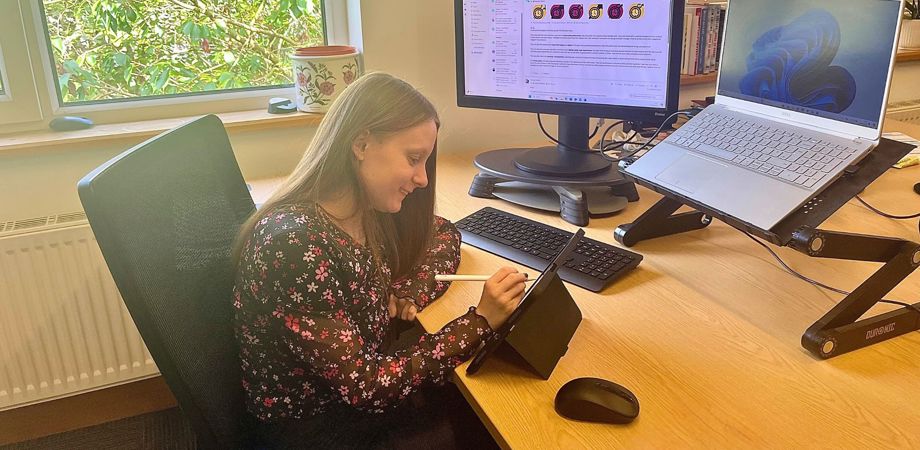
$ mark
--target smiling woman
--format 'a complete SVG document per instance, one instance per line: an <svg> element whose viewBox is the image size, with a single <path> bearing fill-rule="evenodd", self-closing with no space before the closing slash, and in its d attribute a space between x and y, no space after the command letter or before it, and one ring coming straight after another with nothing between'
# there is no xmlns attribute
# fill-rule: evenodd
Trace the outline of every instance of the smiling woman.
<svg viewBox="0 0 920 450"><path fill-rule="evenodd" d="M307 45L320 45L326 42L321 0L286 0L267 2L231 2L215 0L45 0L40 3L48 52L55 76L59 105L71 105L234 90L254 89L290 85L290 70L286 55L290 49Z"/></svg>
<svg viewBox="0 0 920 450"><path fill-rule="evenodd" d="M460 256L460 234L448 220L434 215L438 124L437 109L419 92L403 80L381 73L371 73L356 80L333 102L294 172L241 228L236 245L237 276L232 298L235 334L239 344L243 386L249 413L258 421L261 437L280 447L327 448L390 448L408 441L434 448L480 448L462 440L466 435L450 418L471 410L460 400L450 405L436 400L450 390L443 386L453 369L468 357L506 319L523 294L525 276L512 268L502 268L485 283L479 303L434 333L419 334L396 348L388 341L403 325L447 290L449 284L435 280L434 274L456 272Z"/></svg>

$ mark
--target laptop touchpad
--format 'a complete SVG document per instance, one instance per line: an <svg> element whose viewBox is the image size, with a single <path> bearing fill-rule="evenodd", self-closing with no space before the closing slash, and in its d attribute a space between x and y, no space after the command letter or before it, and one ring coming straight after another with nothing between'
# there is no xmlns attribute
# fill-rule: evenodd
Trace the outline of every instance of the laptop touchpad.
<svg viewBox="0 0 920 450"><path fill-rule="evenodd" d="M692 193L709 181L712 175L712 170L715 165L723 165L691 154L684 154L656 176L657 180L680 189L684 191Z"/></svg>

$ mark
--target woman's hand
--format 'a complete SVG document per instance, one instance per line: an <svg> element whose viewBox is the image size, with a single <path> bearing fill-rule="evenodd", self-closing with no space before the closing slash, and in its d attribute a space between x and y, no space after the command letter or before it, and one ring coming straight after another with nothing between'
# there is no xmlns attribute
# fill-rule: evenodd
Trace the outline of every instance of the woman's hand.
<svg viewBox="0 0 920 450"><path fill-rule="evenodd" d="M397 298L394 294L389 295L388 311L389 317L393 318L397 317L403 320L412 321L415 319L418 309L414 302L408 298Z"/></svg>
<svg viewBox="0 0 920 450"><path fill-rule="evenodd" d="M522 273L511 267L503 267L485 282L480 301L475 311L485 318L492 329L497 331L518 305L525 291L526 274Z"/></svg>

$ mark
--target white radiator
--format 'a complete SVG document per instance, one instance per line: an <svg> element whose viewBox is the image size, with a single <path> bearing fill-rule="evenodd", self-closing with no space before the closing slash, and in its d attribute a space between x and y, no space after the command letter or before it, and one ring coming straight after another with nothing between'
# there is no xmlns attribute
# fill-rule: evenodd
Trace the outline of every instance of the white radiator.
<svg viewBox="0 0 920 450"><path fill-rule="evenodd" d="M55 216L11 222L0 222L0 411L24 405L154 376L158 372L122 301L83 213L72 213Z"/></svg>

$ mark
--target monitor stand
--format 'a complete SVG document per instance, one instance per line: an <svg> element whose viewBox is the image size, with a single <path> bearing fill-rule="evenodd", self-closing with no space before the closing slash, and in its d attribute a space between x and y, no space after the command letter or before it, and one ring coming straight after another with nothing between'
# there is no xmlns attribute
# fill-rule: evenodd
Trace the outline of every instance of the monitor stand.
<svg viewBox="0 0 920 450"><path fill-rule="evenodd" d="M482 198L501 198L512 203L534 208L558 212L564 220L578 226L586 226L590 216L609 215L623 209L628 202L637 201L639 197L635 185L623 177L616 168L598 155L584 154L585 158L594 157L606 165L587 174L577 173L573 175L559 174L555 176L537 174L531 171L522 170L517 162L524 156L537 154L541 151L550 156L557 151L555 147L539 148L512 148L489 151L477 155L474 162L480 172L474 178L469 191L470 196Z"/></svg>

